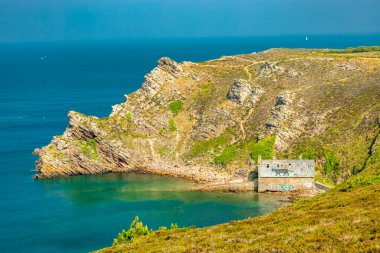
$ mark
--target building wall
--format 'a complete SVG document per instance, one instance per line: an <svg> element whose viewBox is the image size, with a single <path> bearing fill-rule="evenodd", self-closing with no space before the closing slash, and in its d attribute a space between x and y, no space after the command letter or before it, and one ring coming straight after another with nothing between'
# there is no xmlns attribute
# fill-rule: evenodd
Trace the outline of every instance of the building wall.
<svg viewBox="0 0 380 253"><path fill-rule="evenodd" d="M273 191L295 190L304 189L310 189L314 188L314 178L312 177L303 178L297 177L299 178L291 177L262 177L258 179L258 192Z"/></svg>
<svg viewBox="0 0 380 253"><path fill-rule="evenodd" d="M259 172L259 177L278 177L276 176L283 177L314 177L314 160L262 160L258 166Z"/></svg>
<svg viewBox="0 0 380 253"><path fill-rule="evenodd" d="M263 160L259 159L258 170L258 192L271 191L298 190L301 189L310 189L314 188L314 174L315 176L314 161L312 160L305 160L301 159L295 160L279 160L275 159L269 160Z"/></svg>

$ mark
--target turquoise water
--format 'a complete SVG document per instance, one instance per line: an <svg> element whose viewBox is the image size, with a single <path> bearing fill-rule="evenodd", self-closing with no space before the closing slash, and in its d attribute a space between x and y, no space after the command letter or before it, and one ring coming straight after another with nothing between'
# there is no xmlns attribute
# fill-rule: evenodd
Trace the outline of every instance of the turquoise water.
<svg viewBox="0 0 380 253"><path fill-rule="evenodd" d="M195 225L199 227L255 216L269 212L283 204L278 197L250 193L238 194L189 191L192 184L184 180L145 175L107 175L38 181L32 179L35 157L31 153L34 148L48 144L53 136L61 134L67 125L67 111L72 110L103 117L110 113L112 105L123 101L123 95L138 89L143 81L143 76L153 68L160 57L168 56L177 61L189 60L200 61L227 55L259 51L274 47L341 48L360 45L380 45L380 35L366 36L310 36L307 42L303 36L241 38L154 40L106 42L84 42L33 44L0 44L0 215L0 252L85 252L110 245L112 240L121 229L127 227L136 214L151 227L155 228L175 222L182 226Z"/></svg>

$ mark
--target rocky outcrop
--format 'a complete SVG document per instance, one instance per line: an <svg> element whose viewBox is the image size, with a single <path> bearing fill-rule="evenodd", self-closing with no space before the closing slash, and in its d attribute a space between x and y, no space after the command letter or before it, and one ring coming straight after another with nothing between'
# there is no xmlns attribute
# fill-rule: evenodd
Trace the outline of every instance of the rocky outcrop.
<svg viewBox="0 0 380 253"><path fill-rule="evenodd" d="M234 80L234 81L227 95L227 98L231 101L237 104L242 105L246 102L247 104L247 102L251 105L257 102L261 95L263 94L264 90L260 87L251 87L251 83L248 81L241 79L237 80Z"/></svg>
<svg viewBox="0 0 380 253"><path fill-rule="evenodd" d="M288 91L282 91L276 96L276 100L272 113L272 119L271 121L266 123L265 126L269 129L273 129L277 128L277 125L283 121L289 118L289 117L293 112L293 111L290 107L290 106L293 102L294 94Z"/></svg>
<svg viewBox="0 0 380 253"><path fill-rule="evenodd" d="M269 135L277 134L276 135L275 147L277 151L281 151L285 150L294 139L302 133L304 124L306 123L308 119L302 112L298 114L292 105L295 97L295 94L289 91L281 91L276 97L275 104L273 108L272 115L272 119L266 123L264 123ZM296 106L302 106L300 103Z"/></svg>
<svg viewBox="0 0 380 253"><path fill-rule="evenodd" d="M159 68L175 76L183 71L182 67L177 63L171 59L167 57L162 57L158 62L158 68Z"/></svg>
<svg viewBox="0 0 380 253"><path fill-rule="evenodd" d="M288 91L281 91L276 97L275 109L279 111L281 111L281 110L284 106L288 106L293 103L294 95L292 92Z"/></svg>
<svg viewBox="0 0 380 253"><path fill-rule="evenodd" d="M239 79L241 80L234 80L234 81L227 95L227 98L233 102L238 104L242 105L248 96L250 96L252 92L251 87L251 86L247 81L243 80Z"/></svg>
<svg viewBox="0 0 380 253"><path fill-rule="evenodd" d="M183 70L179 64L167 57L162 57L158 62L158 66L155 68L148 74L144 77L145 79L141 89L148 97L153 97L160 89L165 82L172 83L175 78L177 78L177 75L181 73Z"/></svg>
<svg viewBox="0 0 380 253"><path fill-rule="evenodd" d="M264 89L260 88L262 87L257 86L255 87L253 87L251 91L251 94L249 98L249 105L251 106L259 101L260 97L264 94Z"/></svg>
<svg viewBox="0 0 380 253"><path fill-rule="evenodd" d="M287 75L290 77L296 77L302 74L300 74L300 73L292 69L291 69L287 71Z"/></svg>
<svg viewBox="0 0 380 253"><path fill-rule="evenodd" d="M266 62L262 64L259 69L259 75L257 76L264 78L268 78L272 76L273 74L277 74L280 75L284 73L285 71L286 70L282 67L276 65L276 64L268 62Z"/></svg>
<svg viewBox="0 0 380 253"><path fill-rule="evenodd" d="M205 114L200 117L197 123L196 128L192 136L193 138L198 139L210 139L219 136L224 132L226 128L231 126L235 124L235 122L228 111L216 108L214 109L208 110ZM225 122L221 125L220 122Z"/></svg>

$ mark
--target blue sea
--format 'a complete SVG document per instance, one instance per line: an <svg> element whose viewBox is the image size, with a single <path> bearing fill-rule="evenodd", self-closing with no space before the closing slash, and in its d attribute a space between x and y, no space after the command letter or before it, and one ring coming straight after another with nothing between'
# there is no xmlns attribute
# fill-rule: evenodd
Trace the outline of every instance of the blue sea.
<svg viewBox="0 0 380 253"><path fill-rule="evenodd" d="M67 124L67 111L74 110L90 115L105 117L111 112L111 106L124 100L123 95L137 90L143 81L143 76L153 68L160 57L167 56L177 61L201 61L228 55L256 52L275 47L306 48L343 48L362 45L380 45L380 35L308 36L307 42L304 36L260 37L242 38L155 39L120 41L95 41L0 44L0 252L86 252L111 245L113 239L122 228L127 228L136 215L152 229L176 223L180 226L195 225L199 227L265 214L283 205L283 198L253 193L191 192L192 183L184 180L148 175L124 174L113 174L93 176L81 176L68 178L37 181L32 179L36 156L31 155L34 149L48 144L53 136L62 134Z"/></svg>

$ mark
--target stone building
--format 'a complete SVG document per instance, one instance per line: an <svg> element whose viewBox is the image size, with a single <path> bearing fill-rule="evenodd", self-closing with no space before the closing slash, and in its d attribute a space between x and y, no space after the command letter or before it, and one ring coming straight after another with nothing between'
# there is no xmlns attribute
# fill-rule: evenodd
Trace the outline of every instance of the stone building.
<svg viewBox="0 0 380 253"><path fill-rule="evenodd" d="M301 158L297 160L277 160L275 157L271 160L261 160L261 157L259 157L258 166L258 192L273 191L295 190L304 189L311 189L315 188L314 180L315 172L314 164L314 160L305 160Z"/></svg>

